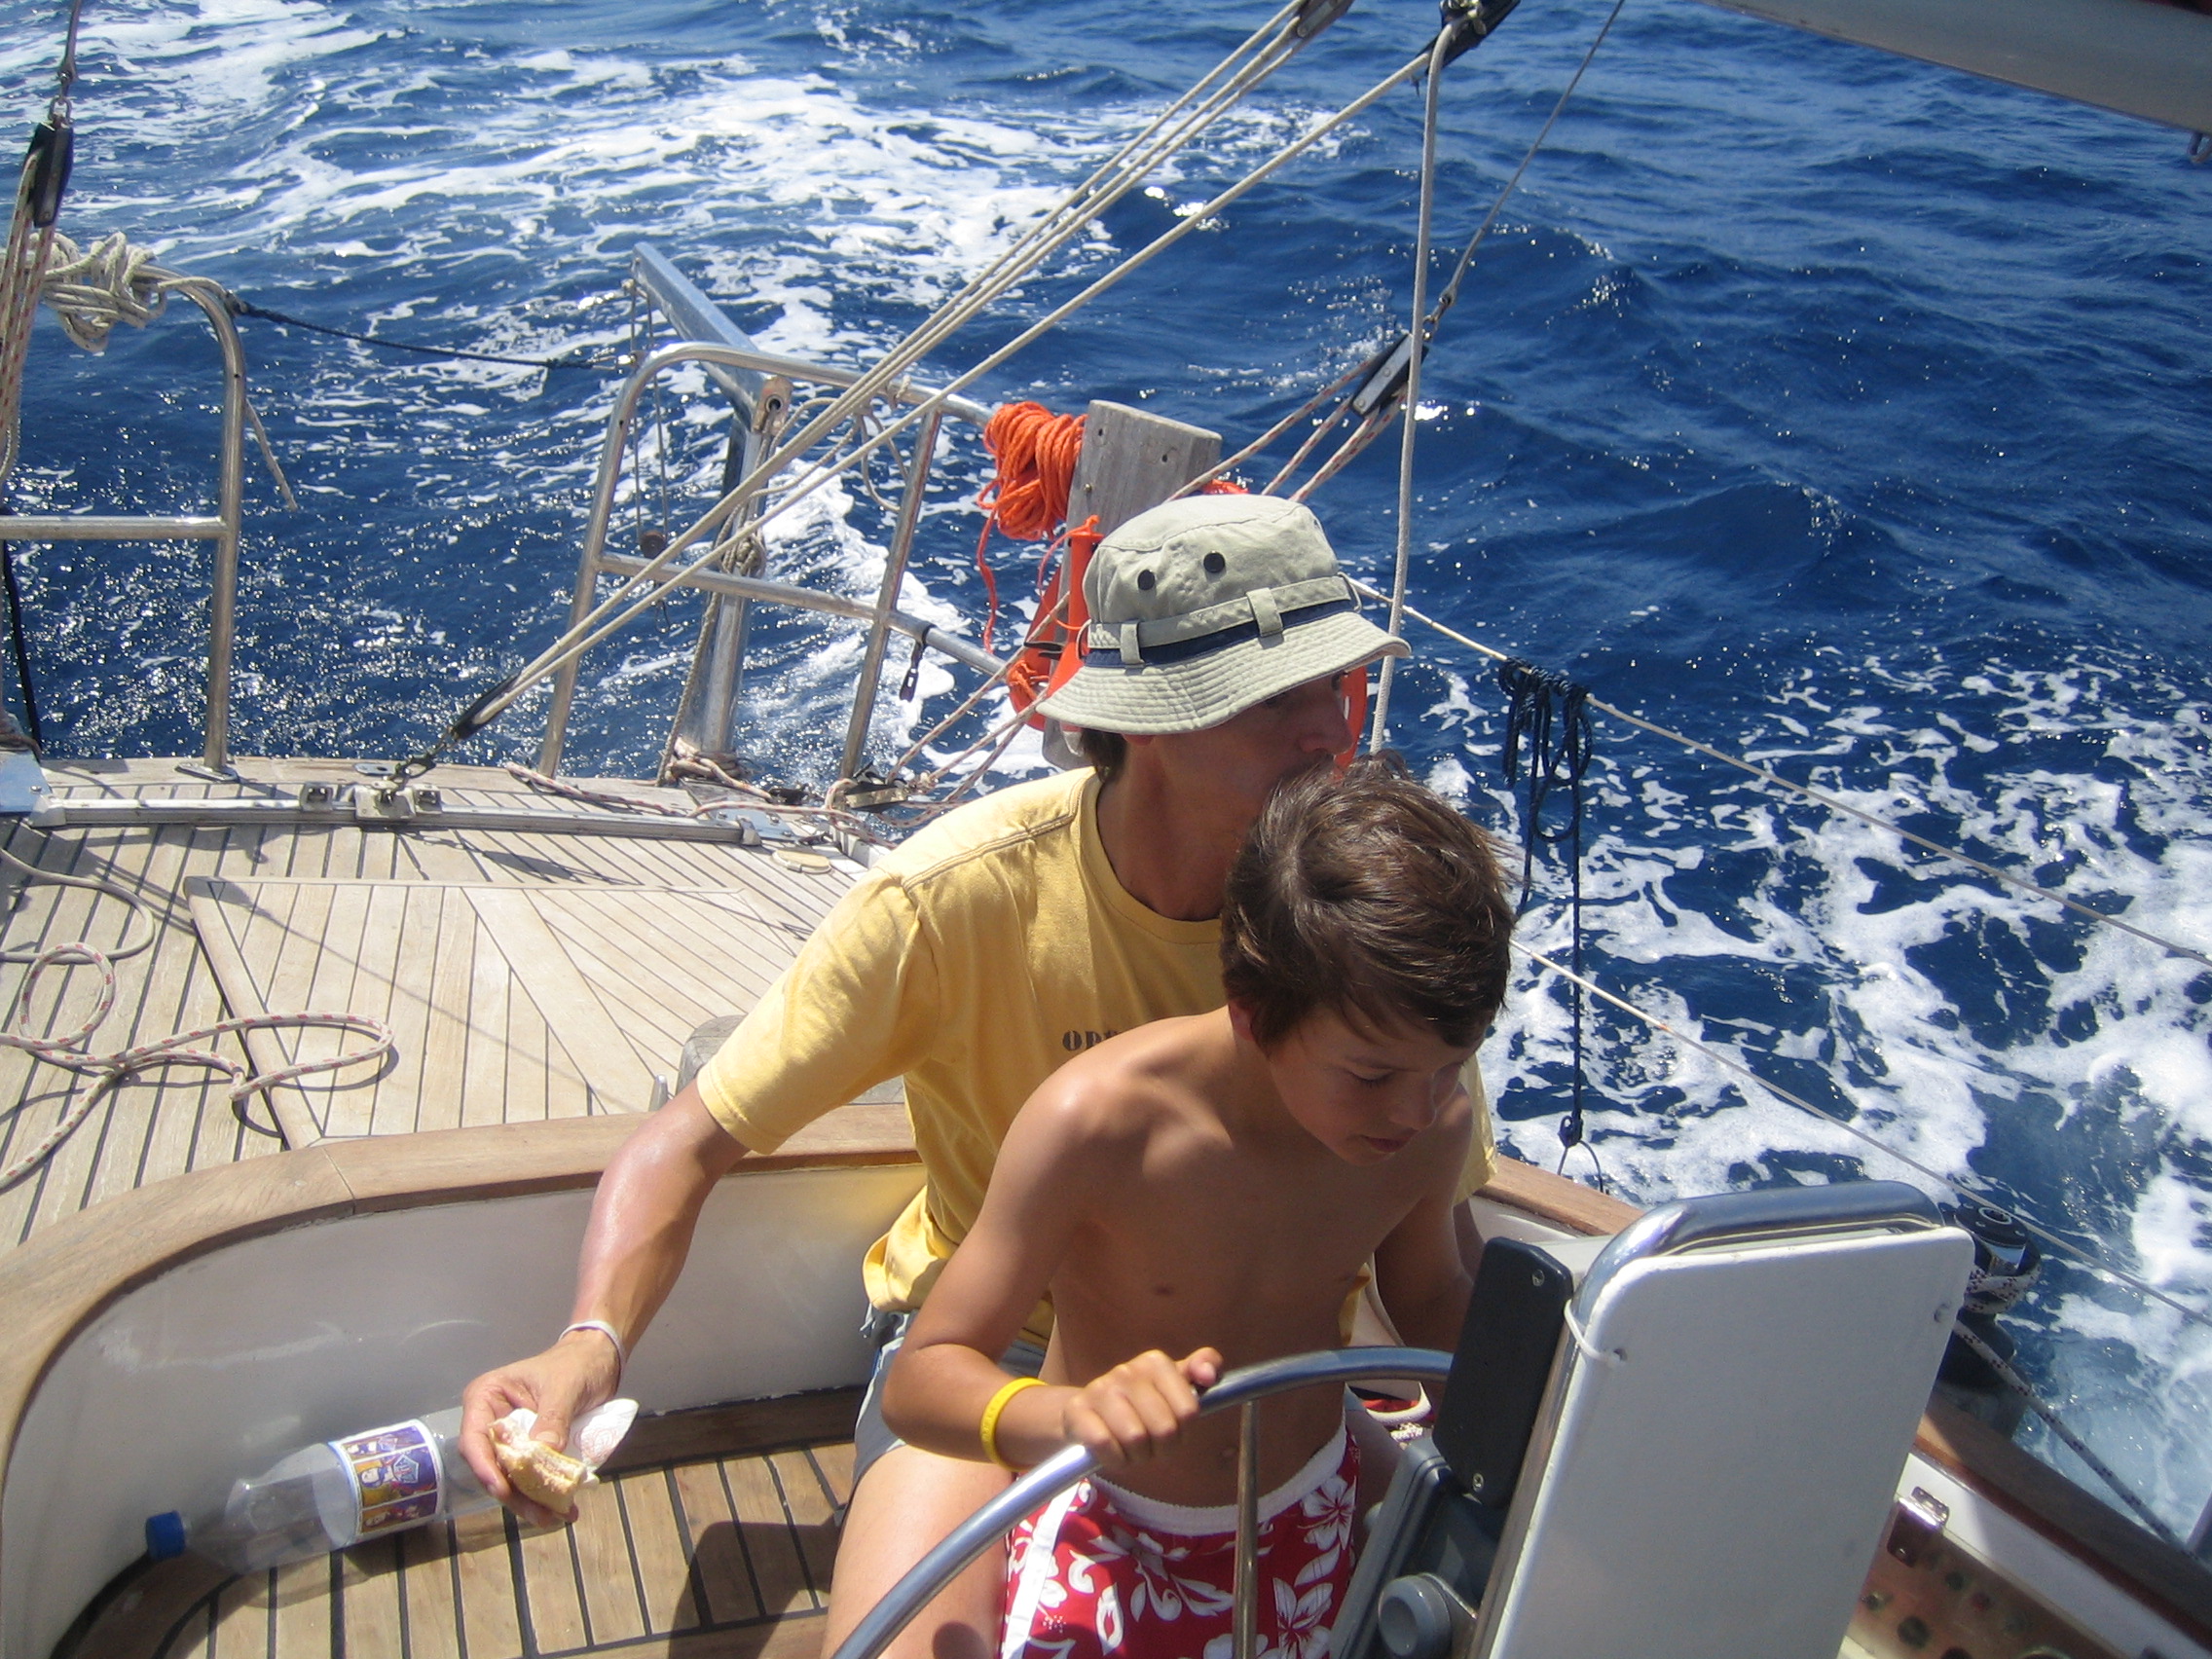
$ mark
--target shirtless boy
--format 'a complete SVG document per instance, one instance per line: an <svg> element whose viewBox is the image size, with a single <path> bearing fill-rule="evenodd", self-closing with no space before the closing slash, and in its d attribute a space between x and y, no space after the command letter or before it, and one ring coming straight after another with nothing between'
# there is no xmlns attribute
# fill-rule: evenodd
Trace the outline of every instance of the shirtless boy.
<svg viewBox="0 0 2212 1659"><path fill-rule="evenodd" d="M1286 784L1260 817L1230 876L1220 940L1226 1009L1153 1023L1107 1042L1054 1073L1022 1109L1004 1142L979 1217L912 1325L887 1384L886 1418L908 1442L941 1454L1024 1467L1081 1441L1107 1470L1024 1523L1009 1564L1006 1654L1198 1656L1230 1631L1236 1422L1227 1417L1196 1420L1198 1393L1227 1368L1340 1344L1339 1313L1372 1255L1383 1304L1408 1342L1453 1348L1471 1288L1455 1242L1452 1200L1475 1123L1459 1075L1503 998L1512 914L1483 834L1386 759ZM1263 1415L1261 1638L1266 1648L1315 1651L1349 1573L1357 1450L1345 1431L1343 1390L1323 1387L1272 1400ZM1058 1316L1040 1382L1012 1379L995 1362L1048 1287Z"/></svg>

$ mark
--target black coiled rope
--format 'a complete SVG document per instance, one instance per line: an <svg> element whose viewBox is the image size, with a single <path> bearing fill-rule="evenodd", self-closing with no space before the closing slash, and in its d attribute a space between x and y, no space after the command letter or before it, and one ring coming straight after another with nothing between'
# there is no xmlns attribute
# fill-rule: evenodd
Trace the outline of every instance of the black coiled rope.
<svg viewBox="0 0 2212 1659"><path fill-rule="evenodd" d="M1539 841L1565 847L1569 879L1570 945L1573 1076L1569 1110L1559 1124L1562 1173L1570 1151L1581 1145L1591 1160L1600 1191L1608 1185L1595 1151L1585 1140L1584 1071L1584 994L1582 986L1582 833L1584 811L1583 780L1593 755L1593 741L1586 712L1587 688L1569 682L1563 674L1512 658L1498 667L1498 682L1509 701L1500 761L1509 787L1527 777L1523 815L1525 857L1520 909L1525 912L1531 899L1534 854ZM1565 827L1547 831L1543 820L1545 806L1555 787L1566 788L1568 805Z"/></svg>

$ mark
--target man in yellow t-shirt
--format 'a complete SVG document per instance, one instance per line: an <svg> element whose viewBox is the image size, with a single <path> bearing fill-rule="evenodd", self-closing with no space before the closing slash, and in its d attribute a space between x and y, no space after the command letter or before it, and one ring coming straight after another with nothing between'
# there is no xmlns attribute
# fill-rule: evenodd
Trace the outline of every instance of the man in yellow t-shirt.
<svg viewBox="0 0 2212 1659"><path fill-rule="evenodd" d="M891 1076L903 1076L927 1186L864 1265L887 1347L977 1214L1000 1139L1021 1103L1060 1062L1112 1033L1160 1017L1220 1007L1217 920L1228 865L1273 786L1352 746L1342 690L1346 674L1406 645L1364 620L1315 518L1304 505L1267 497L1202 496L1168 503L1132 519L1101 543L1085 580L1091 620L1085 665L1041 708L1080 732L1093 769L999 791L919 833L866 873L696 1080L629 1139L604 1174L581 1256L573 1323L544 1352L476 1379L464 1393L463 1453L489 1489L534 1520L551 1520L512 1493L489 1452L489 1422L518 1404L538 1412L538 1437L563 1444L571 1417L615 1392L621 1361L675 1283L706 1195L746 1151L770 1151L807 1123ZM856 1440L860 1475L839 1550L825 1653L931 1545L1005 1483L1004 1472L897 1444L870 1411ZM994 1649L998 1574L989 1560L968 1573L899 1640L893 1653L922 1659L981 1659ZM1044 1339L1050 1310L1038 1309L1028 1337ZM1470 1177L1488 1174L1488 1133Z"/></svg>

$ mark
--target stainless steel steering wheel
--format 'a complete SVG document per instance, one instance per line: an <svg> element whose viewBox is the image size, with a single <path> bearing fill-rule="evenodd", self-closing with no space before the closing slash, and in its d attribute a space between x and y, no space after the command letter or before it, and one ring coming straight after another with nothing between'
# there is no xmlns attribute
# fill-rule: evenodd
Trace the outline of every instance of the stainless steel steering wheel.
<svg viewBox="0 0 2212 1659"><path fill-rule="evenodd" d="M1409 1379L1441 1385L1449 1374L1452 1357L1440 1351L1406 1347L1359 1347L1309 1353L1264 1362L1230 1373L1203 1393L1200 1416L1235 1407L1245 1407L1239 1468L1235 1626L1237 1659L1250 1659L1256 1604L1257 1403L1271 1395L1301 1387L1382 1378ZM1071 1445L1019 1478L967 1519L913 1567L857 1625L830 1659L873 1659L961 1571L1026 1516L1094 1470L1098 1463L1085 1448Z"/></svg>

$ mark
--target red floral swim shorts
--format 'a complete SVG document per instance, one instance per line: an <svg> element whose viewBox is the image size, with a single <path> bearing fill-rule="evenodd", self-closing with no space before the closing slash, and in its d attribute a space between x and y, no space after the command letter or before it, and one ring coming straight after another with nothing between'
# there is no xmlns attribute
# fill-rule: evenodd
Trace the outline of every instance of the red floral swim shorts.
<svg viewBox="0 0 2212 1659"><path fill-rule="evenodd" d="M1010 1545L1001 1659L1229 1659L1234 1641L1235 1507L1196 1508L1170 1505L1122 1490L1094 1477L1080 1483L1015 1528ZM1292 1479L1261 1499L1258 1643L1261 1659L1325 1659L1331 1626L1354 1565L1353 1527L1359 1456L1356 1444L1341 1430Z"/></svg>

